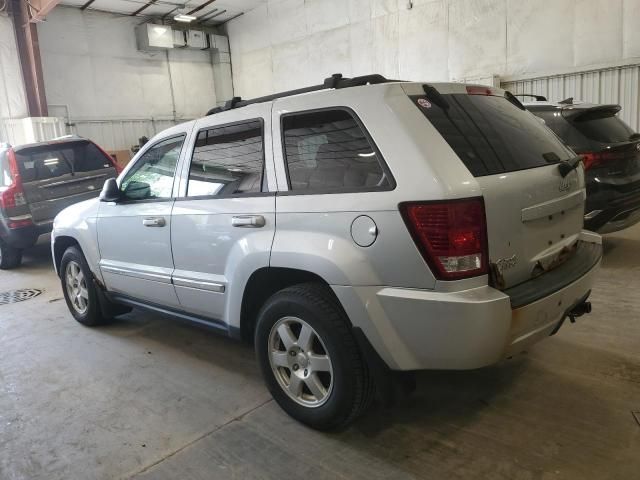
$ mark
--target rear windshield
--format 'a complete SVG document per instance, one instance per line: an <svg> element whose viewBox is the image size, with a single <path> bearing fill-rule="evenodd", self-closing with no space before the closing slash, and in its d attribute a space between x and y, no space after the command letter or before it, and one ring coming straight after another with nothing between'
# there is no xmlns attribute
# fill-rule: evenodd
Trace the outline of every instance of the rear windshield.
<svg viewBox="0 0 640 480"><path fill-rule="evenodd" d="M630 141L635 132L612 112L589 115L584 114L574 120L568 119L563 115L561 109L546 110L531 109L532 113L544 120L546 125L570 147L578 153L591 150L598 147L593 145L593 142L606 143L617 143Z"/></svg>
<svg viewBox="0 0 640 480"><path fill-rule="evenodd" d="M411 96L412 100L439 132L475 177L492 175L544 166L570 158L574 155L531 113L520 109L504 97L496 96L457 94L446 94L442 96L450 107L445 110L423 96Z"/></svg>
<svg viewBox="0 0 640 480"><path fill-rule="evenodd" d="M591 141L587 138L573 125L565 118L563 117L560 109L548 110L539 110L531 109L532 113L544 120L546 126L552 130L564 143L577 152L583 152L591 149Z"/></svg>
<svg viewBox="0 0 640 480"><path fill-rule="evenodd" d="M572 122L579 131L588 138L603 143L619 143L629 141L635 132L618 117L610 114L606 116L585 114L579 117Z"/></svg>
<svg viewBox="0 0 640 480"><path fill-rule="evenodd" d="M86 141L82 142L65 143L57 145L50 145L20 149L16 154L16 159L24 182L50 179L73 173L88 172L112 168L111 160L91 142Z"/></svg>

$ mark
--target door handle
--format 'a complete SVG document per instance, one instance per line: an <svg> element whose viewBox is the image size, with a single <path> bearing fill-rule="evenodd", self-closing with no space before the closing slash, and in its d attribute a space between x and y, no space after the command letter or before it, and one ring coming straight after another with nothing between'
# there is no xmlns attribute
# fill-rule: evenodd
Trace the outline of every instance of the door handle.
<svg viewBox="0 0 640 480"><path fill-rule="evenodd" d="M245 228L257 228L264 227L266 223L265 218L261 215L248 215L246 216L236 216L232 217L232 226L236 227Z"/></svg>
<svg viewBox="0 0 640 480"><path fill-rule="evenodd" d="M143 221L143 225L146 227L163 227L167 224L165 218L161 217L150 217L148 218L144 218Z"/></svg>

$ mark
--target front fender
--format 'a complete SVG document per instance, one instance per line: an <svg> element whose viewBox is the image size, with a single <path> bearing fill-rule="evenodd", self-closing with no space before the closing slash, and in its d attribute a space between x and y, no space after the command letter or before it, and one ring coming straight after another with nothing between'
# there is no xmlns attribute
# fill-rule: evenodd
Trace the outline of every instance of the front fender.
<svg viewBox="0 0 640 480"><path fill-rule="evenodd" d="M51 242L54 267L58 274L56 260L55 249L56 243L65 239L71 239L78 243L94 276L98 281L103 282L98 266L100 257L97 236L97 216L100 202L99 199L95 198L71 206L65 209L56 216L54 222L51 237Z"/></svg>

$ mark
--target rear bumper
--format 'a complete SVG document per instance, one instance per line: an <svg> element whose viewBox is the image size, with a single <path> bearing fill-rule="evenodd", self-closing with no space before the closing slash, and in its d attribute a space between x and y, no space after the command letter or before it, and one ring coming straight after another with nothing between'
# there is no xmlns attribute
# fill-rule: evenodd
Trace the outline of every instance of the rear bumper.
<svg viewBox="0 0 640 480"><path fill-rule="evenodd" d="M564 319L568 311L587 297L593 286L601 257L601 245L596 244L599 254L594 264L562 286L530 303L512 309L512 297L487 285L458 292L440 292L399 288L334 286L333 288L355 327L359 327L378 354L391 370L450 369L473 369L490 365L524 350L538 341L549 336Z"/></svg>
<svg viewBox="0 0 640 480"><path fill-rule="evenodd" d="M47 222L14 229L9 229L4 221L0 219L0 237L5 243L14 248L23 249L31 247L36 244L39 237L52 231L52 222Z"/></svg>
<svg viewBox="0 0 640 480"><path fill-rule="evenodd" d="M585 228L600 233L609 233L621 230L632 226L640 221L640 185L635 185L638 188L632 189L628 185L624 192L609 186L600 186L598 190L588 192L585 211Z"/></svg>

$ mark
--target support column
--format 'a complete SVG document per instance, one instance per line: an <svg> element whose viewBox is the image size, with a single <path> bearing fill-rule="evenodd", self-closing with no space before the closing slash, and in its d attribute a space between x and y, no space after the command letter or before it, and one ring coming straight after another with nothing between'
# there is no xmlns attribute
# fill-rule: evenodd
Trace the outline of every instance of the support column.
<svg viewBox="0 0 640 480"><path fill-rule="evenodd" d="M27 100L29 116L34 117L47 117L48 113L42 69L38 37L36 24L30 22L29 6L25 0L10 0L16 39Z"/></svg>

